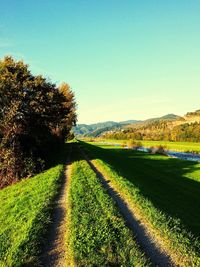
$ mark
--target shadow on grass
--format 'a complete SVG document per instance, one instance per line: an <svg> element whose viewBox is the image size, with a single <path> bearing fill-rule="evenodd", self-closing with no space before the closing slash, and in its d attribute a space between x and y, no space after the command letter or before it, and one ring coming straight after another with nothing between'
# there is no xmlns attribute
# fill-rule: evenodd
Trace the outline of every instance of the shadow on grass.
<svg viewBox="0 0 200 267"><path fill-rule="evenodd" d="M186 228L192 232L195 236L200 237L200 182L188 178L188 174L199 170L197 174L200 178L200 164L190 161L185 161L166 157L158 155L151 155L146 153L130 150L108 147L104 148L81 142L81 144L92 160L93 159L100 159L109 164L113 170L117 171L117 173L129 181L140 190L141 194L150 200L153 204L156 207L170 216L179 218Z"/></svg>
<svg viewBox="0 0 200 267"><path fill-rule="evenodd" d="M49 169L56 166L60 164L64 164L68 155L69 150L71 145L75 145L72 143L65 143L61 145L59 145L56 147L52 147L52 150L49 149L50 152L49 153L47 157L47 160L45 170Z"/></svg>

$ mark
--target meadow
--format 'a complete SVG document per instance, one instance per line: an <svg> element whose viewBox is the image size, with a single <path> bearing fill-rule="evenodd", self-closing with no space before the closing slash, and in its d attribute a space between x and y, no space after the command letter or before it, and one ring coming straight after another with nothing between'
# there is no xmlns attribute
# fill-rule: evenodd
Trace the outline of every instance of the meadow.
<svg viewBox="0 0 200 267"><path fill-rule="evenodd" d="M71 234L68 237L68 251L71 251L71 261L67 266L142 266L150 266L147 260L139 249L132 232L126 225L117 208L114 202L103 187L94 172L83 157L77 148L73 153L72 176L69 194L68 198L70 209L68 212L68 219L70 219L68 232Z"/></svg>
<svg viewBox="0 0 200 267"><path fill-rule="evenodd" d="M165 156L158 155L154 155L107 145L98 144L94 145L94 143L90 144L82 143L82 145L92 159L98 166L103 174L108 176L119 191L133 206L137 207L137 211L148 226L154 233L164 244L177 263L185 261L185 265L180 266L189 266L192 264L198 267L200 256L200 245L198 239L200 236L200 215L199 211L200 203L200 164L188 161L183 161L176 159L172 159Z"/></svg>
<svg viewBox="0 0 200 267"><path fill-rule="evenodd" d="M155 237L156 242L169 254L177 266L200 266L200 215L199 211L200 203L200 164L193 162L175 159L160 155L155 155L99 143L77 142L73 144L66 144L60 154L55 156L51 163L51 168L31 178L25 179L0 191L0 267L40 266L42 249L48 235L55 199L59 191L62 181L64 164L67 158L68 146L72 146L71 163L71 174L68 178L67 197L67 214L65 243L67 254L67 266L151 266L151 262L144 254L142 250L138 245L135 235L128 227L115 202L101 183L96 174L86 160L79 147L83 149L101 173L109 179L109 185L115 189L128 204L130 209L147 228L150 234Z"/></svg>
<svg viewBox="0 0 200 267"><path fill-rule="evenodd" d="M150 141L142 140L138 142L141 142L144 147L149 147L162 146L169 150L184 152L189 152L200 153L200 143L196 142L180 142L162 141ZM110 143L115 144L122 144L127 142L129 140L123 140L105 139L97 139L97 142L101 140L101 141Z"/></svg>

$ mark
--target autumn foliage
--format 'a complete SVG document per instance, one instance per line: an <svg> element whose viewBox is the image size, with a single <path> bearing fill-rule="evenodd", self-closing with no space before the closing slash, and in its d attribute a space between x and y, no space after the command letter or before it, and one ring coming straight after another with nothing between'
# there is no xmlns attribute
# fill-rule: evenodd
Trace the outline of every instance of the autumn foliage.
<svg viewBox="0 0 200 267"><path fill-rule="evenodd" d="M75 111L76 105L73 92L67 84L63 84L58 87L42 76L34 76L24 62L20 61L16 61L10 57L6 57L0 61L0 188L1 188L20 179L31 175L43 169L47 160L47 156L51 149L58 147L70 134L71 128L76 122L76 115Z"/></svg>

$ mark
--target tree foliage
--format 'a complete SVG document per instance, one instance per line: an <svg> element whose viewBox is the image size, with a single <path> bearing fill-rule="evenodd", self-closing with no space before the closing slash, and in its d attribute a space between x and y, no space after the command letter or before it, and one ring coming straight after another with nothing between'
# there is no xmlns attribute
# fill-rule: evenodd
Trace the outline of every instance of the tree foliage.
<svg viewBox="0 0 200 267"><path fill-rule="evenodd" d="M59 92L64 96L63 107L67 110L68 110L67 114L63 117L59 126L61 136L65 137L66 135L69 139L71 136L71 130L74 125L75 127L75 123L77 119L76 110L76 105L74 93L72 91L70 87L67 83L62 83L59 87Z"/></svg>
<svg viewBox="0 0 200 267"><path fill-rule="evenodd" d="M0 187L4 186L18 180L23 177L30 175L43 169L46 160L49 148L58 144L65 140L70 131L72 126L76 124L75 103L74 94L66 84L63 84L60 90L57 86L41 76L34 76L30 71L27 65L22 61L16 61L11 57L5 57L0 63Z"/></svg>

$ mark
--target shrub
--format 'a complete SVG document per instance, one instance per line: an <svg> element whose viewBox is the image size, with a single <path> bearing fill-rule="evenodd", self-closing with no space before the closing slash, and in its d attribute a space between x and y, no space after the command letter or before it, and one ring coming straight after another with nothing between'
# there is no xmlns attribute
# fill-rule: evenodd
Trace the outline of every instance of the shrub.
<svg viewBox="0 0 200 267"><path fill-rule="evenodd" d="M131 139L127 142L127 147L131 149L136 149L140 147L142 147L142 143L140 141L136 141Z"/></svg>
<svg viewBox="0 0 200 267"><path fill-rule="evenodd" d="M127 142L126 141L122 141L124 142L120 145L124 148L127 146Z"/></svg>
<svg viewBox="0 0 200 267"><path fill-rule="evenodd" d="M150 147L149 150L150 153L155 154L167 155L166 152L166 150L164 146L160 145L155 147Z"/></svg>

